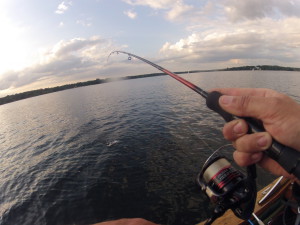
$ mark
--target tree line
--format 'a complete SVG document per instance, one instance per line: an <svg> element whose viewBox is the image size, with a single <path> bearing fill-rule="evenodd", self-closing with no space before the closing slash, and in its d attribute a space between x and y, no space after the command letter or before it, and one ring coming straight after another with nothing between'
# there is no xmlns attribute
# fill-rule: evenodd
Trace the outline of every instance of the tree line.
<svg viewBox="0 0 300 225"><path fill-rule="evenodd" d="M108 82L111 80L109 79L94 79L96 80L92 80L83 82L72 83L74 84L68 84L60 86L48 88L45 88L18 93L13 95L9 95L5 97L0 98L0 105L24 99L37 96L46 94L60 91L69 89L81 87L86 86L99 84L103 83Z"/></svg>
<svg viewBox="0 0 300 225"><path fill-rule="evenodd" d="M150 73L152 74L147 74L128 76L121 78L114 78L98 79L82 82L73 83L55 87L33 90L15 94L0 98L0 105L6 104L12 102L28 98L46 94L65 90L75 88L86 86L95 85L109 82L117 80L123 80L143 78L150 77L167 75L163 73ZM257 66L247 66L233 67L224 69L204 70L197 70L185 71L175 72L176 74L180 74L195 73L201 72L224 71L231 71L254 70L262 70L285 71L300 71L300 68L286 67L279 66L273 65L261 65Z"/></svg>

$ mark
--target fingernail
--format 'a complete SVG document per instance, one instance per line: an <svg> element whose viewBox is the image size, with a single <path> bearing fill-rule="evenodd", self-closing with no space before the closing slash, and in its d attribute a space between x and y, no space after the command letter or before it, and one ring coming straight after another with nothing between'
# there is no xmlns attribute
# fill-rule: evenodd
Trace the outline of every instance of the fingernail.
<svg viewBox="0 0 300 225"><path fill-rule="evenodd" d="M233 128L234 133L238 134L242 134L243 132L243 128L241 122L238 122Z"/></svg>
<svg viewBox="0 0 300 225"><path fill-rule="evenodd" d="M264 148L265 146L266 148L268 144L268 140L266 136L261 136L258 140L257 142L258 146Z"/></svg>
<svg viewBox="0 0 300 225"><path fill-rule="evenodd" d="M220 100L222 104L227 105L231 104L232 100L233 100L233 96L228 96L224 95L220 97Z"/></svg>

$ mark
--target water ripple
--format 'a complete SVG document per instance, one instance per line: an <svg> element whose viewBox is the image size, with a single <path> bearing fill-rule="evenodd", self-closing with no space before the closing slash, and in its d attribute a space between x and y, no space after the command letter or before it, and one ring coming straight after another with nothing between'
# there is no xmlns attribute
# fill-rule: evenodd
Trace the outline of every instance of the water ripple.
<svg viewBox="0 0 300 225"><path fill-rule="evenodd" d="M70 90L37 97L5 105L0 107L0 120L0 224L29 225L89 224L110 219L125 217L142 217L163 224L177 225L193 224L206 218L208 214L207 200L195 185L194 179L201 166L213 150L227 143L222 136L221 129L224 122L218 116L207 109L204 101L185 87L166 76L111 83ZM230 73L225 76L220 73L200 74L189 75L188 79L195 83L208 88L219 86L244 86L257 84L261 87L273 87L279 91L283 90L299 101L299 84L295 86L300 80L294 73L287 73L283 81L278 73L265 73L259 72L242 77L237 73ZM264 178L260 185L267 183L272 179L267 173L259 172ZM270 82L280 79L282 83ZM231 151L224 153L230 157Z"/></svg>

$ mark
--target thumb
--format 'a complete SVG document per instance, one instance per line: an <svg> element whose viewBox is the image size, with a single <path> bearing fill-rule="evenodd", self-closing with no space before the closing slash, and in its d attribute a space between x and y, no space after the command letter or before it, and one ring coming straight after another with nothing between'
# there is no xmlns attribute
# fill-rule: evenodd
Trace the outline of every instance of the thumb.
<svg viewBox="0 0 300 225"><path fill-rule="evenodd" d="M280 96L262 97L264 96L236 96L222 95L219 99L219 103L222 108L226 111L234 115L242 117L250 117L258 119L262 121L265 129L271 134L271 136L279 142L290 147L300 150L300 121L299 117L300 111L300 105L296 102L287 96L282 95Z"/></svg>
<svg viewBox="0 0 300 225"><path fill-rule="evenodd" d="M219 103L222 108L226 111L234 115L244 117L253 117L259 119L265 119L270 118L273 113L277 111L278 112L275 107L279 107L278 106L274 101L275 98L270 98L254 96L234 96L222 95L219 100Z"/></svg>

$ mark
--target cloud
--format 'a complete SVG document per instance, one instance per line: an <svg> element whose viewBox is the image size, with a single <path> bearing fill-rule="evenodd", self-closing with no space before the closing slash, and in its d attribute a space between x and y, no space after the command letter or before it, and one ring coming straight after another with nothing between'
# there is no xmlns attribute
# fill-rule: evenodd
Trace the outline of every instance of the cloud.
<svg viewBox="0 0 300 225"><path fill-rule="evenodd" d="M146 6L156 10L164 10L165 12L165 17L169 20L173 21L174 20L179 20L182 16L187 15L188 15L189 12L193 11L194 7L191 5L186 4L185 5L184 0L179 0L175 1L171 0L122 0L128 4L135 6L137 5Z"/></svg>
<svg viewBox="0 0 300 225"><path fill-rule="evenodd" d="M124 2L131 5L139 5L148 6L155 9L167 9L174 4L174 1L172 0L123 0L123 2ZM181 2L183 0L179 1Z"/></svg>
<svg viewBox="0 0 300 225"><path fill-rule="evenodd" d="M7 72L1 75L0 90L4 90L10 88L15 81L17 78L18 80L18 74L14 71L7 71Z"/></svg>
<svg viewBox="0 0 300 225"><path fill-rule="evenodd" d="M245 64L267 64L271 63L289 66L298 66L300 55L300 1L265 0L265 1L256 0L250 1L228 0L213 0L200 4L191 6L182 1L178 1L168 8L164 8L166 18L170 21L179 21L186 25L186 30L190 34L175 41L166 41L160 50L160 56L162 61L171 62L175 59L183 63L198 65L203 62L203 65L213 63L219 67L221 64L229 66L235 62L242 62Z"/></svg>
<svg viewBox="0 0 300 225"><path fill-rule="evenodd" d="M196 31L187 37L181 39L174 43L166 42L160 50L160 53L167 57L192 58L198 62L206 63L213 62L229 62L235 59L241 59L245 62L256 59L258 64L271 59L277 60L282 63L294 63L299 61L300 55L300 24L300 18L291 17L276 21L269 18L265 18L258 20L250 20L234 24L226 21L205 30Z"/></svg>
<svg viewBox="0 0 300 225"><path fill-rule="evenodd" d="M266 0L253 0L249 1L233 0L221 0L199 1L194 4L187 0L121 0L134 8L123 13L133 19L137 17L135 6L149 7L155 12L154 16L161 16L165 19L180 25L180 32L185 33L180 37L172 34L172 41L165 39L163 45L158 47L160 53L153 59L155 63L159 57L159 64L173 70L184 70L184 64L189 65L191 69L199 68L199 65L205 66L214 64L213 68L217 68L223 65L228 66L238 62L246 64L267 64L271 63L289 66L298 66L300 55L300 1ZM124 46L116 46L112 41L98 37L76 38L68 40L62 40L42 53L39 63L17 72L13 71L7 72L0 77L0 91L10 88L19 88L43 81L48 82L85 80L99 77L99 73L104 74L111 72L118 74L122 71L121 75L125 75L128 63L122 63L106 64L107 55L114 49L122 49ZM58 7L56 13L63 14L72 5L71 1L63 1ZM139 74L147 72L147 68L135 62L141 68L126 74ZM77 24L84 26L91 26L91 19L77 20Z"/></svg>
<svg viewBox="0 0 300 225"><path fill-rule="evenodd" d="M93 19L90 18L88 18L84 20L77 20L76 23L81 25L85 27L91 27L92 25L91 20Z"/></svg>
<svg viewBox="0 0 300 225"><path fill-rule="evenodd" d="M131 19L135 19L137 17L137 13L131 10L127 10L129 11L126 11L123 13Z"/></svg>
<svg viewBox="0 0 300 225"><path fill-rule="evenodd" d="M107 57L111 51L117 48L121 49L123 46L115 46L111 40L105 39L98 36L87 38L76 38L65 41L61 41L51 48L46 50L42 53L40 62L36 64L19 71L9 71L1 75L0 80L0 91L12 88L21 88L25 86L29 86L37 82L43 81L45 86L47 84L47 80L53 82L54 79L58 83L62 83L62 81L68 82L73 82L77 80L85 80L99 77L99 71L105 67L107 62Z"/></svg>
<svg viewBox="0 0 300 225"><path fill-rule="evenodd" d="M174 6L167 12L167 18L172 21L173 20L175 20L183 15L188 13L192 11L194 8L193 6L184 4L183 2L179 1L172 5Z"/></svg>
<svg viewBox="0 0 300 225"><path fill-rule="evenodd" d="M66 2L65 1L61 2L58 6L56 11L55 12L55 13L60 14L64 14L72 4L72 2L70 1Z"/></svg>
<svg viewBox="0 0 300 225"><path fill-rule="evenodd" d="M174 1L172 0L122 0L126 3L135 6L144 6L149 7L155 10L161 10L164 14L166 19L173 21L183 21L193 23L209 19L213 19L220 18L227 19L232 22L236 22L244 20L252 20L270 17L279 19L288 16L300 17L300 1L296 0L263 0L265 1L257 0L246 1L236 0L218 0L204 1L200 3L191 5L187 3L189 1L181 0Z"/></svg>
<svg viewBox="0 0 300 225"><path fill-rule="evenodd" d="M272 17L293 16L300 17L300 1L291 1L285 0L287 1L277 0L263 0L265 1L257 0L246 1L234 0L226 0L223 5L225 8L225 12L227 16L231 21L235 22L244 19L250 19L250 20L263 18L266 17Z"/></svg>

